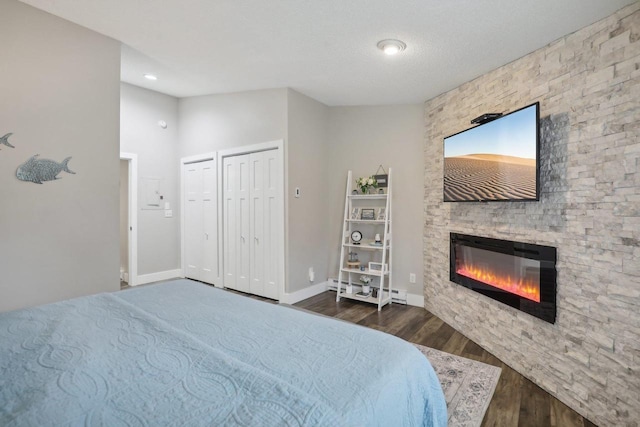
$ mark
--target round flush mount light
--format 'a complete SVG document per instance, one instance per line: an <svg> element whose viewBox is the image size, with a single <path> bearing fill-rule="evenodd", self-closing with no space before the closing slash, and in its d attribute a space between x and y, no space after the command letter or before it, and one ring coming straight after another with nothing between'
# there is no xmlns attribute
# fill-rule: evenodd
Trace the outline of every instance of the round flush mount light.
<svg viewBox="0 0 640 427"><path fill-rule="evenodd" d="M156 81L158 79L157 76L156 76L152 74L144 74L144 77L149 80L154 81Z"/></svg>
<svg viewBox="0 0 640 427"><path fill-rule="evenodd" d="M382 40L378 42L377 47L382 50L385 54L390 55L394 55L406 49L406 44L399 40L391 39Z"/></svg>

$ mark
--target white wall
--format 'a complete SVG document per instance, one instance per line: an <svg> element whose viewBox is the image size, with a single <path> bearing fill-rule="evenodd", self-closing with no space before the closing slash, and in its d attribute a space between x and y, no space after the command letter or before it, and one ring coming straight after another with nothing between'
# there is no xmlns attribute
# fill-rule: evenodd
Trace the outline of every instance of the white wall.
<svg viewBox="0 0 640 427"><path fill-rule="evenodd" d="M270 89L265 90L184 98L179 100L179 143L180 157L184 157L275 140L284 140L285 156L287 151L287 89ZM284 165L285 183L288 169L285 161ZM285 205L287 196L285 193Z"/></svg>
<svg viewBox="0 0 640 427"><path fill-rule="evenodd" d="M374 175L381 163L387 169L393 167L393 284L395 289L406 289L409 293L423 296L423 246L422 237L423 215L423 183L424 179L423 146L424 125L422 105L385 106L333 107L329 109L329 129L327 142L329 150L328 162L326 167L325 214L329 216L330 257L328 273L330 277L337 277L347 172L352 169L354 177ZM409 284L409 273L416 273L416 284Z"/></svg>
<svg viewBox="0 0 640 427"><path fill-rule="evenodd" d="M329 168L327 142L329 108L323 104L297 92L288 89L288 148L286 162L288 166L288 182L285 190L288 194L288 202L286 226L289 244L287 258L288 292L294 292L315 283L320 283L327 280L330 235L326 232L329 226L326 201L326 175ZM308 271L311 266L315 273L315 282L309 282ZM296 186L300 188L302 195L298 198L293 197Z"/></svg>
<svg viewBox="0 0 640 427"><path fill-rule="evenodd" d="M347 170L352 169L356 175L374 174L379 164L394 167L394 270L395 286L422 296L422 255L423 117L423 105L411 105L375 107L328 107L291 89L266 90L185 98L179 100L179 123L180 157L278 139L285 139L285 192L287 239L286 275L288 292L299 290L312 284L308 279L308 268L314 267L316 284L337 275L342 214L344 206L344 189ZM417 284L409 284L409 273L416 273ZM296 199L293 195L295 187L301 188L301 197Z"/></svg>
<svg viewBox="0 0 640 427"><path fill-rule="evenodd" d="M213 151L281 139L287 140L287 89L269 89L264 90L183 98L179 100L179 136L180 146L179 157L185 157Z"/></svg>
<svg viewBox="0 0 640 427"><path fill-rule="evenodd" d="M0 312L94 293L119 290L118 167L120 45L115 41L16 1L2 0L0 18L0 56L3 62L0 71L0 133L14 132L10 141L16 148L0 147L0 291ZM40 185L18 180L15 175L16 168L35 154L58 162L71 155L69 167L76 175L61 172L59 180Z"/></svg>
<svg viewBox="0 0 640 427"><path fill-rule="evenodd" d="M121 118L120 151L138 154L138 275L149 274L180 269L180 219L179 182L180 172L178 150L178 99L170 96L127 84L121 83ZM143 179L148 177L161 178L160 191L164 198L161 205L168 201L173 212L173 218L165 218L164 208L157 210L143 209L145 196L143 192ZM157 123L162 119L168 124L166 129L161 128Z"/></svg>

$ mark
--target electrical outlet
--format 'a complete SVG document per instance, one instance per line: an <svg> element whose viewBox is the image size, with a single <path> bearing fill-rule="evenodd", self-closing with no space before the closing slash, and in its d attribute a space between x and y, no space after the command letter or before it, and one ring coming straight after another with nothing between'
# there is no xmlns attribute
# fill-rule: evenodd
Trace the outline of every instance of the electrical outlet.
<svg viewBox="0 0 640 427"><path fill-rule="evenodd" d="M409 282L412 283L416 283L416 275L414 273L410 273L409 278Z"/></svg>

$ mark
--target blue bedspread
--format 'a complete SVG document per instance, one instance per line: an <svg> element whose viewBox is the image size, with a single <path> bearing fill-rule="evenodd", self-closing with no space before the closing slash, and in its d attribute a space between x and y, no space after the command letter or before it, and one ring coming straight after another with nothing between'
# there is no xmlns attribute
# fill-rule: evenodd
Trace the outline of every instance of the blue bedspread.
<svg viewBox="0 0 640 427"><path fill-rule="evenodd" d="M90 296L35 308L0 314L0 426L120 426L280 426L419 426L446 426L447 415L443 396L437 377L425 357L409 343L384 333L284 307L261 302L186 280L177 281L115 293Z"/></svg>

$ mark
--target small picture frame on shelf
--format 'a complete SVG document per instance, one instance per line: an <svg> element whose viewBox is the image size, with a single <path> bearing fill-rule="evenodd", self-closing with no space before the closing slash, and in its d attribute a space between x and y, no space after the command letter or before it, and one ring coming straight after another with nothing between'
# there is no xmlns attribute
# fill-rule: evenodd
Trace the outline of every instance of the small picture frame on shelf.
<svg viewBox="0 0 640 427"><path fill-rule="evenodd" d="M364 208L361 211L361 219L364 220L374 220L375 218L375 209L371 208L372 209Z"/></svg>
<svg viewBox="0 0 640 427"><path fill-rule="evenodd" d="M383 269L383 265L382 263L374 262L369 262L368 264L368 268L370 272L386 272L388 269L388 264L384 264L384 271Z"/></svg>
<svg viewBox="0 0 640 427"><path fill-rule="evenodd" d="M360 219L360 208L356 207L353 207L351 211L350 218L352 220L356 220Z"/></svg>
<svg viewBox="0 0 640 427"><path fill-rule="evenodd" d="M388 174L382 174L380 175L374 175L375 180L376 179L378 187L381 187L386 188L388 185Z"/></svg>
<svg viewBox="0 0 640 427"><path fill-rule="evenodd" d="M385 221L386 219L386 208L382 207L383 208L379 208L377 214L376 219L380 221Z"/></svg>

